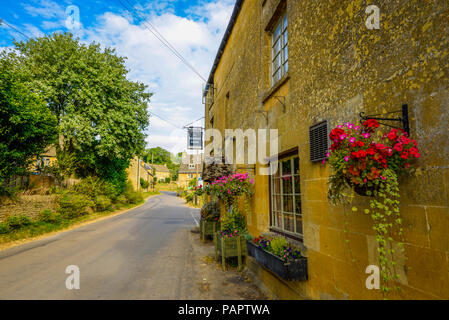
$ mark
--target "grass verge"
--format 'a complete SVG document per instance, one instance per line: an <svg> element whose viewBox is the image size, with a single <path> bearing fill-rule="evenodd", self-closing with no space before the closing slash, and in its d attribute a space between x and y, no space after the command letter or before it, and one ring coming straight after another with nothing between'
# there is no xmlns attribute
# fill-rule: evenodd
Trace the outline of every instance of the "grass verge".
<svg viewBox="0 0 449 320"><path fill-rule="evenodd" d="M61 219L56 222L33 221L30 225L24 226L9 233L0 235L0 250L3 250L7 248L27 242L37 240L40 236L52 234L61 231L66 231L107 217L124 213L145 203L149 197L160 194L159 192L144 192L143 195L144 200L134 204L124 204L119 206L114 210L100 212L96 212L73 219Z"/></svg>

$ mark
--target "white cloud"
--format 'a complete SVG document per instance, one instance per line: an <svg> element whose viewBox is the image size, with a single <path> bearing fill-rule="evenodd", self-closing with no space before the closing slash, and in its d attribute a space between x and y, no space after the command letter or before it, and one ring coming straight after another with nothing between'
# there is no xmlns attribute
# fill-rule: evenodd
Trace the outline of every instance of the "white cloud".
<svg viewBox="0 0 449 320"><path fill-rule="evenodd" d="M130 70L130 80L140 81L148 85L150 91L154 92L150 105L150 110L172 123L176 124L179 128L201 117L204 113L204 107L201 102L202 89L203 81L176 57L146 29L144 23L135 24L127 17L108 12L99 17L96 26L85 31L87 42L95 41L100 43L104 46L111 46L116 48L118 54L127 57L127 66ZM170 11L156 11L157 14L148 15L148 20L183 56L203 77L207 79L220 42L230 17L233 6L233 1L217 1L188 9L189 16L185 17L178 16ZM150 122L148 142L149 147L161 146L175 152L185 150L186 138L186 132L181 130L173 134L174 127L152 115ZM170 1L158 4L168 9L171 5Z"/></svg>

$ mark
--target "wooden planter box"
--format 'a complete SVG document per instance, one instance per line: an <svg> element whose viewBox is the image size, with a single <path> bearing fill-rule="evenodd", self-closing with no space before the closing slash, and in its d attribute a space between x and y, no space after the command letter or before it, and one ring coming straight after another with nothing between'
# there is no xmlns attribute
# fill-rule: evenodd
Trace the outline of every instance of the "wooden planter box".
<svg viewBox="0 0 449 320"><path fill-rule="evenodd" d="M214 237L215 252L215 256L217 260L220 255L222 259L222 266L224 271L226 269L225 262L225 258L237 257L238 259L239 270L243 269L242 268L242 257L247 255L248 250L247 249L247 243L245 238L241 236L230 238L226 238L228 237L223 238L219 237L219 233L217 232Z"/></svg>
<svg viewBox="0 0 449 320"><path fill-rule="evenodd" d="M280 257L276 256L269 252L260 248L249 241L247 241L248 255L253 257L263 266L277 275L286 280L293 281L302 281L308 279L307 264L307 258L303 257L291 262L285 263Z"/></svg>
<svg viewBox="0 0 449 320"><path fill-rule="evenodd" d="M206 239L206 236L211 236L213 237L216 232L220 230L220 222L212 221L200 220L200 236L203 241Z"/></svg>

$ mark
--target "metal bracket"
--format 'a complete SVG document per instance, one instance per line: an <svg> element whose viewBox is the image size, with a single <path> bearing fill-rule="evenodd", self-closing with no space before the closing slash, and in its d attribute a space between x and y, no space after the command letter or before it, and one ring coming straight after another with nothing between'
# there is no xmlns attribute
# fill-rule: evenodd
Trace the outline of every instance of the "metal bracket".
<svg viewBox="0 0 449 320"><path fill-rule="evenodd" d="M392 121L401 122L402 124L402 128L393 126L388 124L379 122L379 124L381 124L390 127L399 129L403 129L407 134L409 137L410 135L409 117L408 114L408 106L407 104L403 104L401 110L398 110L390 112L384 114L364 115L364 112L360 112L359 117L360 115L360 121L362 124L364 120L372 119L382 121ZM391 114L393 113L402 113L402 117L395 118L391 118L377 117L376 116Z"/></svg>
<svg viewBox="0 0 449 320"><path fill-rule="evenodd" d="M285 114L286 110L286 100L285 96L274 96L274 98L276 98L283 106L283 111ZM282 97L282 102L281 100Z"/></svg>
<svg viewBox="0 0 449 320"><path fill-rule="evenodd" d="M269 121L268 120L268 115L264 114L269 112L267 112L262 110L261 110L256 110L256 112L258 112L262 113L266 120L266 125L268 126Z"/></svg>

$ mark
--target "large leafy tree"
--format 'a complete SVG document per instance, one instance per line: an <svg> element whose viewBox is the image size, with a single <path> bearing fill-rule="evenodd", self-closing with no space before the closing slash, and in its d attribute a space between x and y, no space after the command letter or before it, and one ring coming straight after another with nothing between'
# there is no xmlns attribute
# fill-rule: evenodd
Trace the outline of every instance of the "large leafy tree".
<svg viewBox="0 0 449 320"><path fill-rule="evenodd" d="M6 181L14 175L24 174L32 163L34 157L44 152L46 148L56 140L57 134L56 118L47 107L45 101L28 87L24 85L24 76L22 72L18 70L14 55L3 51L0 55L0 193L4 193L7 187Z"/></svg>
<svg viewBox="0 0 449 320"><path fill-rule="evenodd" d="M15 43L18 52L17 57L22 67L27 72L30 87L42 97L58 120L59 127L63 138L62 149L76 156L76 172L81 176L96 175L121 180L124 186L124 171L135 154L142 154L145 146L145 131L149 124L149 116L147 112L147 104L151 96L144 84L127 80L128 71L125 66L125 58L117 56L114 50L108 48L102 49L99 44L85 45L68 33L55 34L23 42Z"/></svg>

